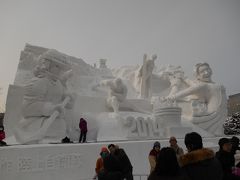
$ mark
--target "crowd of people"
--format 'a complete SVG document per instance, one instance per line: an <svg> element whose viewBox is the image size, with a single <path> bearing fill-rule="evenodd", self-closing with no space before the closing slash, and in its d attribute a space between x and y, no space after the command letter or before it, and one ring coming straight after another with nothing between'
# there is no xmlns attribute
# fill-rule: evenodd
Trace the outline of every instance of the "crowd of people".
<svg viewBox="0 0 240 180"><path fill-rule="evenodd" d="M177 143L177 139L174 137L170 137L168 147L162 147L159 141L154 142L153 147L150 151L148 156L150 168L150 172L147 180L224 180L240 180L240 163L236 163L234 156L239 149L239 138L234 136L230 139L225 137L219 139L219 150L215 153L212 149L203 147L202 136L195 132L186 133L184 141L187 151L185 154L183 150ZM98 178L98 180L133 180L133 167L127 155L123 149L114 144L109 144L108 147L102 147L99 158L97 159L94 179Z"/></svg>

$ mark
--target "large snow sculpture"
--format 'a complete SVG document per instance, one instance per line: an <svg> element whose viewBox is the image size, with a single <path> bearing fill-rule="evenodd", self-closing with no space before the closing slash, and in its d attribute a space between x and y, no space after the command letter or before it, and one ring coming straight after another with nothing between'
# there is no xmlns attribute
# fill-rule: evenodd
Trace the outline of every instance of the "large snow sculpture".
<svg viewBox="0 0 240 180"><path fill-rule="evenodd" d="M190 83L188 82L189 87L174 93L172 93L168 96L164 98L166 100L177 101L184 97L188 97L187 102L190 103L191 109L191 116L188 117L192 123L213 134L218 135L223 135L223 130L222 126L224 121L226 118L226 99L225 88L222 86L214 83L211 79L212 74L212 70L208 63L200 63L195 65L196 79Z"/></svg>
<svg viewBox="0 0 240 180"><path fill-rule="evenodd" d="M20 124L15 132L17 140L21 143L34 143L44 140L41 142L55 142L67 135L74 141L78 140L79 132L78 123L81 116L88 121L88 132L87 141L107 141L116 140L165 138L173 135L177 137L184 137L185 133L195 130L205 137L211 137L222 133L222 125L226 115L226 98L224 88L221 86L213 83L211 79L212 72L208 64L204 63L196 65L196 79L192 81L186 77L181 67L169 65L168 66L154 69L154 62L156 55L149 58L144 54L144 65L134 67L124 66L114 70L107 68L105 59L100 60L100 68L94 67L88 64L81 59L70 56L41 47L33 46L27 44L22 52L14 85L10 86L7 100L5 121L7 133L9 136L13 135L13 127ZM74 96L74 106L71 107L72 102L67 102L72 99L65 90L71 91ZM54 58L48 57L39 61L39 56L44 57L48 53L52 52ZM161 97L169 102L165 103L160 102ZM67 123L64 119L68 119Z"/></svg>
<svg viewBox="0 0 240 180"><path fill-rule="evenodd" d="M23 119L20 121L18 126L15 131L15 136L17 140L21 143L29 143L41 141L44 137L53 138L62 138L69 135L70 130L65 121L64 116L64 108L71 108L70 101L70 96L71 95L67 94L65 84L70 74L69 72L70 68L69 64L67 64L65 56L55 50L48 50L38 58L38 63L33 72L33 74L36 76L31 79L29 83L24 86L24 94L22 108L22 113Z"/></svg>

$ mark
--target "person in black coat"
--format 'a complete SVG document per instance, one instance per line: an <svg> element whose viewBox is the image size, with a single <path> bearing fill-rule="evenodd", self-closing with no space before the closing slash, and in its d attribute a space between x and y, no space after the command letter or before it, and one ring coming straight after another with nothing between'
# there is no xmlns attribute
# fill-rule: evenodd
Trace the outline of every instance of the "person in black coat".
<svg viewBox="0 0 240 180"><path fill-rule="evenodd" d="M111 144L109 146L108 144L108 148L110 152L110 154L114 156L117 160L119 164L121 171L123 175L126 180L133 180L133 176L132 174L133 168L131 163L127 155L123 149L118 147L117 145Z"/></svg>
<svg viewBox="0 0 240 180"><path fill-rule="evenodd" d="M219 145L219 150L220 151L216 152L216 157L220 162L222 166L223 172L223 180L231 180L238 179L240 180L240 177L236 176L237 175L232 174L232 167L236 166L235 165L235 161L234 154L232 152L232 145L230 139L226 138L221 138L218 143Z"/></svg>
<svg viewBox="0 0 240 180"><path fill-rule="evenodd" d="M178 163L176 154L173 148L167 147L163 148L162 148L157 159L157 163L155 168L148 178L148 180L160 180L158 179L165 180L189 180L182 172L180 168Z"/></svg>
<svg viewBox="0 0 240 180"><path fill-rule="evenodd" d="M238 137L234 136L230 139L231 145L232 143L232 148L231 152L234 156L235 155L237 150L240 150L239 143L240 145L240 141ZM236 167L240 168L240 163L239 161L236 165Z"/></svg>
<svg viewBox="0 0 240 180"><path fill-rule="evenodd" d="M188 152L179 158L179 162L181 167L182 167L183 172L192 180L222 180L223 174L222 168L220 162L215 158L215 154L212 149L205 148L203 147L202 138L199 134L195 132L191 132L186 134L184 139Z"/></svg>
<svg viewBox="0 0 240 180"><path fill-rule="evenodd" d="M230 139L231 145L232 143L232 147L231 151L233 155L235 155L237 150L240 150L239 144L240 142L239 138L235 136L234 136Z"/></svg>
<svg viewBox="0 0 240 180"><path fill-rule="evenodd" d="M103 158L103 166L104 166L103 170L99 172L98 176L98 180L124 180L123 175L121 171L120 165L116 157L111 154L110 154Z"/></svg>

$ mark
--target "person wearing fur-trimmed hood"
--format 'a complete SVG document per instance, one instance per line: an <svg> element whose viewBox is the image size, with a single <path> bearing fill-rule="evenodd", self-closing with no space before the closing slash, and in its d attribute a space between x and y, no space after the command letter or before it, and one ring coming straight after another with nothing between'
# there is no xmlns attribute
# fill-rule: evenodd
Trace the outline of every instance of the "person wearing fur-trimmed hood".
<svg viewBox="0 0 240 180"><path fill-rule="evenodd" d="M211 149L205 148L203 147L202 138L199 134L195 132L190 132L192 133L187 133L185 136L185 144L187 148L188 151L189 152L179 158L179 162L182 169L190 179L195 180L221 180L223 176L223 173L220 162L215 158L215 154L214 153Z"/></svg>

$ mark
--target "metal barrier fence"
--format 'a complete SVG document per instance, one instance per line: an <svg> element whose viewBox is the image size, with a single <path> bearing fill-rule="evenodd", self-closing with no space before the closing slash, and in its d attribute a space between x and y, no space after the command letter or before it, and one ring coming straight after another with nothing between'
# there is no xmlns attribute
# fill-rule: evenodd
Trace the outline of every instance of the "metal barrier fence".
<svg viewBox="0 0 240 180"><path fill-rule="evenodd" d="M147 174L133 174L134 180L147 180L148 176ZM98 178L95 179L91 178L85 178L83 179L79 179L82 180L98 180ZM124 178L124 180L125 180L125 179Z"/></svg>
<svg viewBox="0 0 240 180"><path fill-rule="evenodd" d="M148 176L147 174L133 174L134 180L147 180Z"/></svg>

